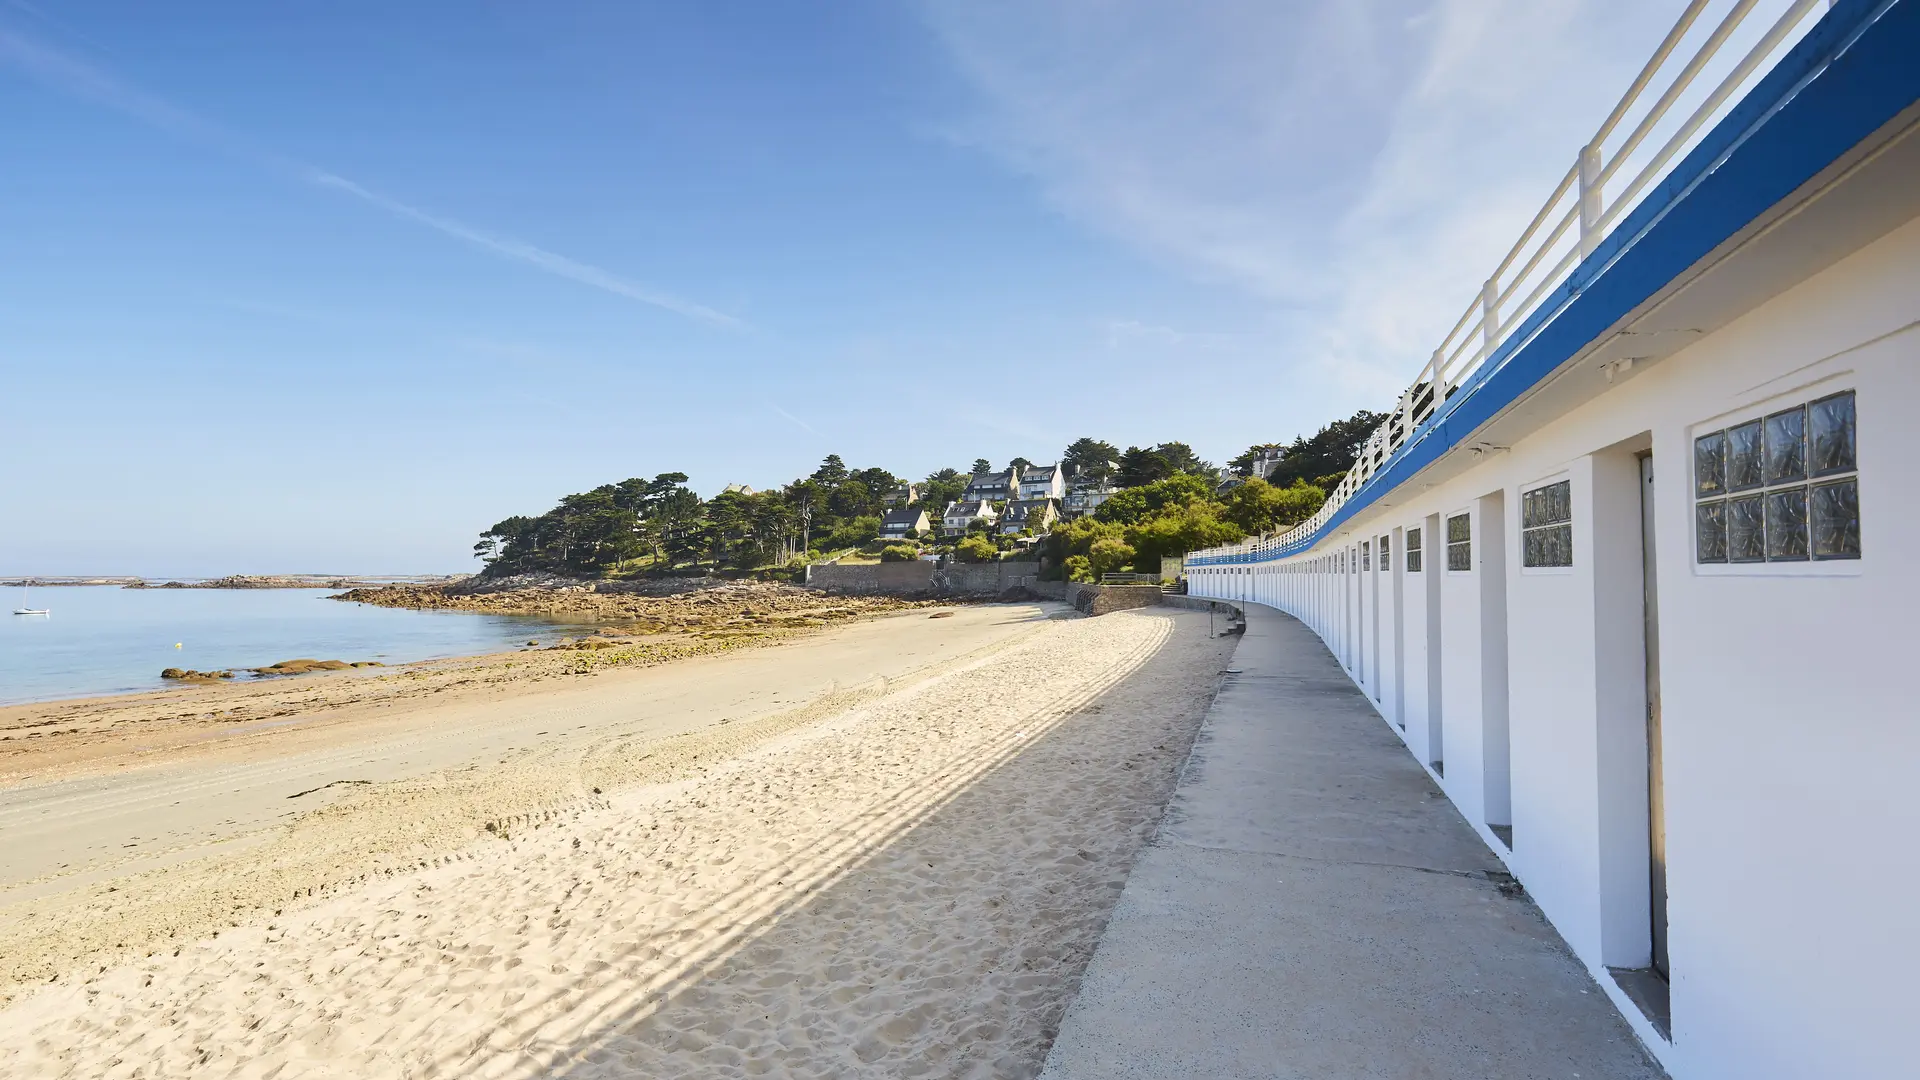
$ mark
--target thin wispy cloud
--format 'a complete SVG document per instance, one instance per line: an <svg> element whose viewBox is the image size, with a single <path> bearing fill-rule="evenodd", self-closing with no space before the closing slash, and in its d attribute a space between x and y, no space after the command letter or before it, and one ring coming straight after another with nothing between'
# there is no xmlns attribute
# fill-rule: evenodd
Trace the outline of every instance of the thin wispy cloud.
<svg viewBox="0 0 1920 1080"><path fill-rule="evenodd" d="M927 20L977 94L978 107L950 124L950 134L1031 177L1038 191L1065 215L1191 275L1235 290L1274 313L1273 377L1311 376L1331 399L1377 407L1403 387L1559 178L1669 25L1673 5L1655 0L1301 0L1220 0L1198 5L1166 5L1150 0L922 0Z"/></svg>
<svg viewBox="0 0 1920 1080"><path fill-rule="evenodd" d="M83 42L91 48L100 53L111 54L112 50L99 40L83 32L63 19L57 18L39 6L26 0L7 0L8 6L26 14L64 36Z"/></svg>
<svg viewBox="0 0 1920 1080"><path fill-rule="evenodd" d="M775 403L770 401L766 403L770 409L803 430L818 437L825 437L811 425Z"/></svg>
<svg viewBox="0 0 1920 1080"><path fill-rule="evenodd" d="M368 189L355 182L324 170L312 169L306 176L312 184L341 192L400 217L507 258L527 263L543 271L711 324L738 327L741 321L718 311L633 283L602 269L515 239L494 235L452 219L441 217Z"/></svg>
<svg viewBox="0 0 1920 1080"><path fill-rule="evenodd" d="M45 86L115 110L165 132L242 159L259 167L354 199L497 256L516 261L546 273L715 326L741 328L741 320L717 310L632 281L603 268L425 210L369 188L337 173L263 150L197 114L134 87L100 69L47 44L0 26L0 65L12 67ZM12 0L22 10L37 10Z"/></svg>

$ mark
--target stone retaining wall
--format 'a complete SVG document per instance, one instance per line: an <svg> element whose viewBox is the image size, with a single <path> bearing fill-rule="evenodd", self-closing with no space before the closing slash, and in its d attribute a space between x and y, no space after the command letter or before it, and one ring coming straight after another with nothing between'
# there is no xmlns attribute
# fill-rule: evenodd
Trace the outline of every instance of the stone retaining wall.
<svg viewBox="0 0 1920 1080"><path fill-rule="evenodd" d="M1065 596L1065 583L1039 581L1039 562L1015 561L973 564L951 563L939 566L929 561L866 564L818 564L807 566L805 583L812 588L838 593L944 597L998 597L1011 589L1022 588L1042 597L1058 599Z"/></svg>
<svg viewBox="0 0 1920 1080"><path fill-rule="evenodd" d="M1160 604L1164 594L1158 585L1100 585L1081 583L1068 583L1065 592L1066 600L1084 615L1096 616L1118 611Z"/></svg>
<svg viewBox="0 0 1920 1080"><path fill-rule="evenodd" d="M926 561L845 565L835 564L814 564L806 567L805 582L807 586L837 593L919 596L931 594L934 563Z"/></svg>
<svg viewBox="0 0 1920 1080"><path fill-rule="evenodd" d="M1162 606L1204 611L1210 610L1244 620L1244 612L1238 604L1231 601L1176 594L1167 594L1159 601Z"/></svg>

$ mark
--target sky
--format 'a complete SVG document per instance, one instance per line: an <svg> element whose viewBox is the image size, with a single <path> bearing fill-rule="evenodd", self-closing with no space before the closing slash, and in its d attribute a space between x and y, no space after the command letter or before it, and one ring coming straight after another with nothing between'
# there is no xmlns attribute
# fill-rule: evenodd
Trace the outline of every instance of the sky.
<svg viewBox="0 0 1920 1080"><path fill-rule="evenodd" d="M916 477L983 458L1049 460L1080 435L1126 445L1182 440L1213 461L1393 402L1566 169L1676 16L1679 0L838 0L834 3L439 0L289 4L203 0L0 0L0 574L420 573L470 570L473 537L495 521L625 477L682 470L708 496L730 482L771 487L811 472L826 454Z"/></svg>

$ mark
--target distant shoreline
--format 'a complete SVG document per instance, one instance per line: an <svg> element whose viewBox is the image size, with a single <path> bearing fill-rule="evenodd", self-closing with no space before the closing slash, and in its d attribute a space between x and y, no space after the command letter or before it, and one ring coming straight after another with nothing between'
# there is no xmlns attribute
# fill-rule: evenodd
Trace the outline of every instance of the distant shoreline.
<svg viewBox="0 0 1920 1080"><path fill-rule="evenodd" d="M0 579L0 588L109 587L140 589L336 589L375 588L399 585L446 585L464 579L470 575L361 575L285 574L281 575L232 575L210 578L175 578L126 576L17 576Z"/></svg>

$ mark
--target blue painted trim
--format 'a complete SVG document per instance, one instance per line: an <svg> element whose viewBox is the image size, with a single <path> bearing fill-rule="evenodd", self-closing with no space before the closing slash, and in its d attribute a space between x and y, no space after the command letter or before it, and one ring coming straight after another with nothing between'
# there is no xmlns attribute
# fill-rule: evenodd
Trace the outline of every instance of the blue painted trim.
<svg viewBox="0 0 1920 1080"><path fill-rule="evenodd" d="M1189 556L1192 565L1274 561L1311 548L1352 517L1451 451L1625 316L1920 98L1920 0L1841 0L1641 202L1508 339L1389 457L1361 489L1311 536L1262 555Z"/></svg>

